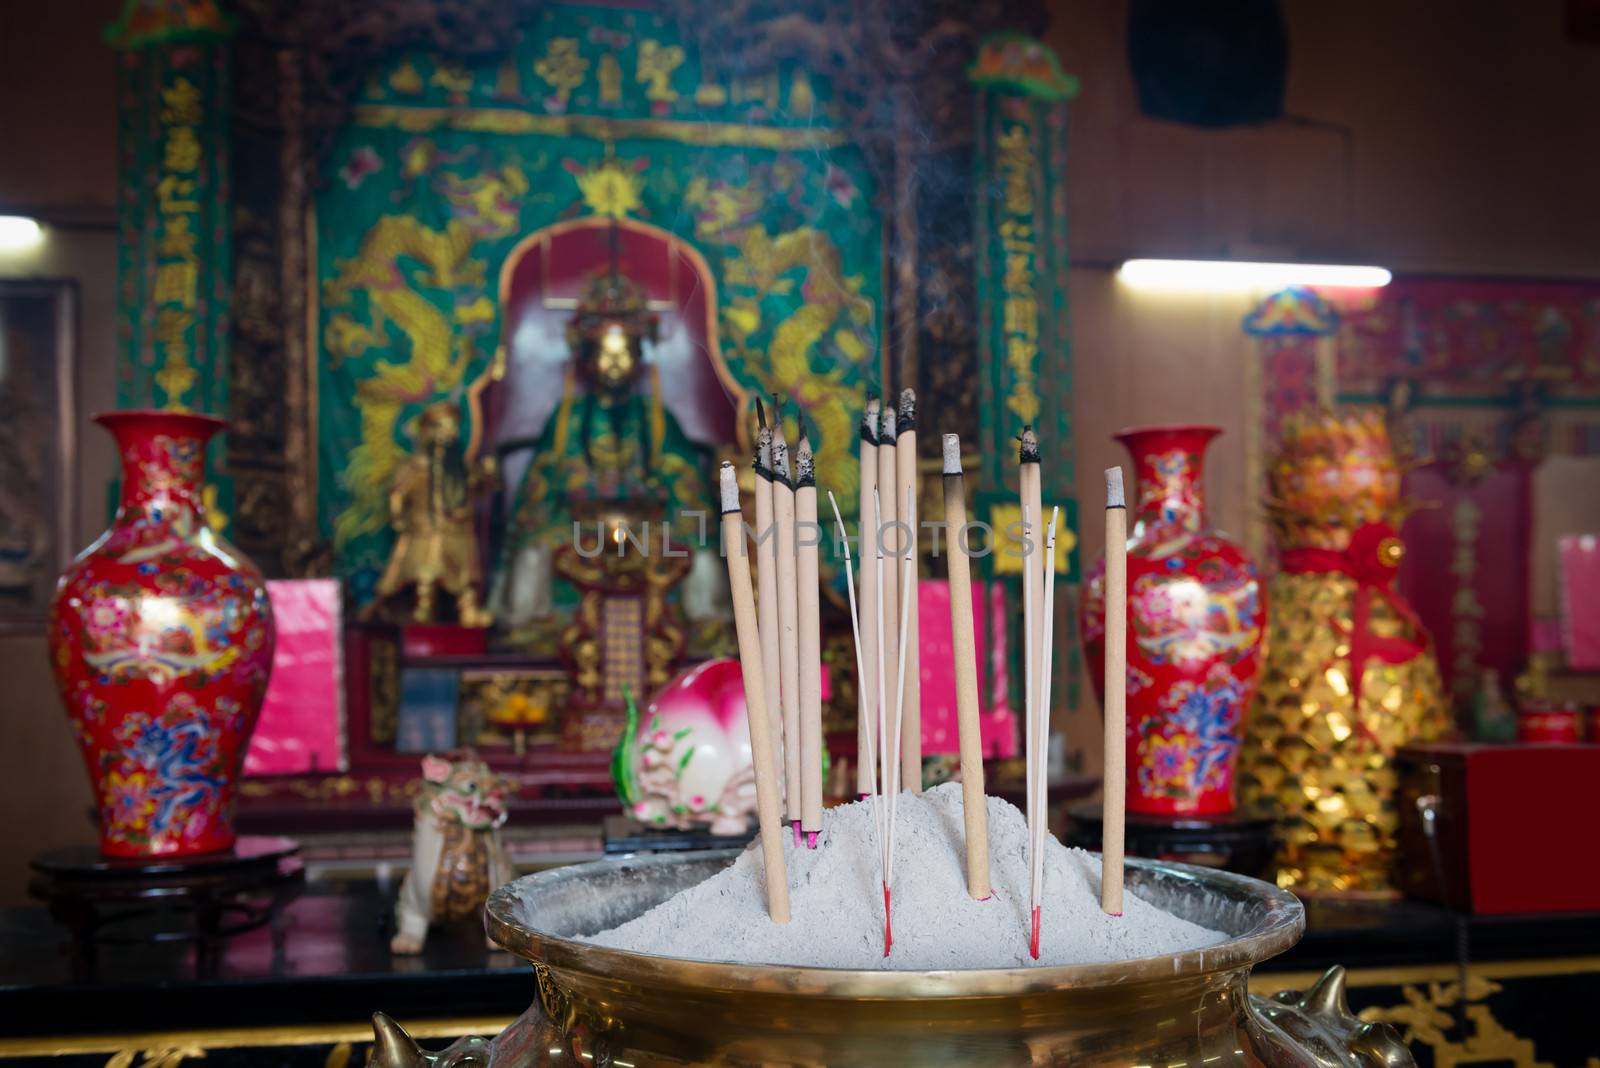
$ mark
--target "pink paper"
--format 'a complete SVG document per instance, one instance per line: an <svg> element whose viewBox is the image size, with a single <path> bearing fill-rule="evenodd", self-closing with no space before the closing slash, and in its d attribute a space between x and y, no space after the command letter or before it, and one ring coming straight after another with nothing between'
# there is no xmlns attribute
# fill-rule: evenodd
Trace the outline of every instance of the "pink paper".
<svg viewBox="0 0 1600 1068"><path fill-rule="evenodd" d="M1562 627L1567 666L1580 670L1600 669L1600 535L1564 535L1558 539L1558 555L1560 567Z"/></svg>
<svg viewBox="0 0 1600 1068"><path fill-rule="evenodd" d="M341 590L337 579L308 580L272 580L267 583L276 629L273 670L260 717L244 762L244 774L257 776L346 771L341 628Z"/></svg>
<svg viewBox="0 0 1600 1068"><path fill-rule="evenodd" d="M959 753L959 739L949 585L947 580L924 579L918 583L918 618L921 658L922 751L926 755ZM980 733L985 757L1011 758L1017 754L1016 722L1006 701L1007 680L1003 652L1005 646L1003 589L998 583L986 588L1002 654L991 668L991 686L986 696L983 687L987 649L984 583L974 583L973 607L980 692Z"/></svg>

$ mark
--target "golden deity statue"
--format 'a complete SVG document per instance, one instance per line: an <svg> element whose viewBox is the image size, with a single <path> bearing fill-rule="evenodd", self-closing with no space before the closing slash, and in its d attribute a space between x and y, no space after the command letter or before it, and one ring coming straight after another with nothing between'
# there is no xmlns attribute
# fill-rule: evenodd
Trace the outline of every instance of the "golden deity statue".
<svg viewBox="0 0 1600 1068"><path fill-rule="evenodd" d="M1397 532L1407 507L1400 494L1401 472L1380 412L1355 414L1310 413L1287 420L1279 453L1270 471L1271 498L1267 504L1279 551L1279 570L1269 584L1267 656L1239 763L1240 804L1267 808L1278 816L1278 883L1297 892L1387 896L1391 893L1399 794L1393 755L1406 742L1436 740L1450 729L1450 717L1428 633L1393 583L1405 548Z"/></svg>
<svg viewBox="0 0 1600 1068"><path fill-rule="evenodd" d="M499 568L509 588L503 620L515 629L526 616L546 616L572 606L576 593L553 582L562 575L553 565L556 551L573 540L574 523L599 513L629 511L635 534L646 533L657 543L667 530L675 539L693 543L699 533L695 514L705 515L714 505L706 472L713 468L711 450L689 438L665 406L658 368L645 360L644 347L656 339L658 324L641 286L613 270L591 278L565 333L571 358L563 373L559 403L532 447L532 456L511 502Z"/></svg>
<svg viewBox="0 0 1600 1068"><path fill-rule="evenodd" d="M391 523L397 537L387 566L375 589L378 604L412 587L414 591L413 621L420 623L434 622L436 589L455 598L458 622L469 627L488 627L492 618L480 604L478 588L482 578L474 521L474 500L495 478L495 462L488 457L469 470L461 440L461 419L454 401L441 401L428 406L415 420L416 451L400 463L391 483L388 501Z"/></svg>

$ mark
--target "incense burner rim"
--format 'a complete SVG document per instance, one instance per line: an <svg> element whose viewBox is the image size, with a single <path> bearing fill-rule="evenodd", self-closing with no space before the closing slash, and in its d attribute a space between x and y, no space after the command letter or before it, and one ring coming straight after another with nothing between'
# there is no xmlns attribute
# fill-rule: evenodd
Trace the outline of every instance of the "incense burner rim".
<svg viewBox="0 0 1600 1068"><path fill-rule="evenodd" d="M1119 961L1035 967L932 971L860 969L705 961L618 950L538 928L523 913L536 894L555 895L562 889L600 876L616 880L633 873L681 871L690 864L706 879L738 857L740 850L718 850L692 854L630 854L527 875L492 893L485 911L486 929L494 941L513 953L554 972L631 982L656 981L702 990L755 991L846 998L954 998L997 997L1186 980L1244 969L1283 952L1298 941L1304 929L1304 908L1292 894L1270 884L1241 875L1179 863L1128 858L1127 890L1230 936L1214 946L1172 954ZM1237 917L1234 931L1222 925L1223 917L1182 910L1184 888L1253 909L1251 915Z"/></svg>

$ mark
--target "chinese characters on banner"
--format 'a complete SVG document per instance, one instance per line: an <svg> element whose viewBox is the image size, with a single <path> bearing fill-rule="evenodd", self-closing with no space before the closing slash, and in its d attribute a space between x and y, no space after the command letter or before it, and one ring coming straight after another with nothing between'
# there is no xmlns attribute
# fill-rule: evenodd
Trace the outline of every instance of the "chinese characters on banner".
<svg viewBox="0 0 1600 1068"><path fill-rule="evenodd" d="M1078 579L1077 526L1071 412L1072 375L1066 292L1067 262L1065 204L1066 102L1075 94L1076 84L1041 42L1007 33L985 40L969 74L976 88L978 180L974 242L979 322L980 440L966 446L980 455L979 513L999 534L1016 515L1017 436L1024 425L1035 426L1047 459L1042 470L1045 512L1061 507L1057 564L1065 588L1057 593L1064 612L1056 621L1061 650L1053 692L1063 709L1077 706L1079 660L1071 616ZM1019 615L1018 556L1000 551L987 556L991 575L1006 576L1007 611ZM1079 748L1094 730L1058 720L1067 727L1070 747ZM1007 674L1015 681L1024 677L1019 663L1012 663ZM1013 688L1012 706L1021 707L1021 689Z"/></svg>
<svg viewBox="0 0 1600 1068"><path fill-rule="evenodd" d="M152 346L157 367L154 377L168 408L186 409L196 381L194 331L199 291L197 232L201 209L195 192L201 152L197 132L204 109L198 87L180 71L161 90L160 126L162 135L162 160L156 190L155 274L151 299L157 317Z"/></svg>
<svg viewBox="0 0 1600 1068"><path fill-rule="evenodd" d="M163 408L229 417L228 314L231 290L231 232L229 176L229 26L213 4L201 2L188 7L154 10L136 3L106 35L119 52L119 351L117 401L119 408ZM214 445L208 455L206 492L215 524L231 509L231 482L222 474L224 446Z"/></svg>

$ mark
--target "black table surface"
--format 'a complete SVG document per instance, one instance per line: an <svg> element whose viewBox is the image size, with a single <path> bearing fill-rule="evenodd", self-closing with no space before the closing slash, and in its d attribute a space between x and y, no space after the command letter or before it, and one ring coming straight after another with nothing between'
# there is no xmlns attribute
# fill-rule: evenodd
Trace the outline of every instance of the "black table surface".
<svg viewBox="0 0 1600 1068"><path fill-rule="evenodd" d="M394 957L388 950L388 921L393 893L368 882L314 884L286 908L287 936L283 956L275 958L268 930L256 930L229 941L215 979L193 980L188 948L180 946L106 947L94 983L74 984L62 948L64 933L41 906L0 909L0 1035L19 1036L359 1022L380 1009L402 1021L520 1014L532 1001L535 980L528 965L507 953L488 951L480 930L470 926L433 930L420 957ZM1257 971L1320 970L1333 963L1369 968L1455 961L1459 926L1453 914L1429 903L1309 904L1307 937L1289 952L1258 967ZM1464 926L1472 960L1586 956L1600 953L1600 916L1575 914L1471 919Z"/></svg>

